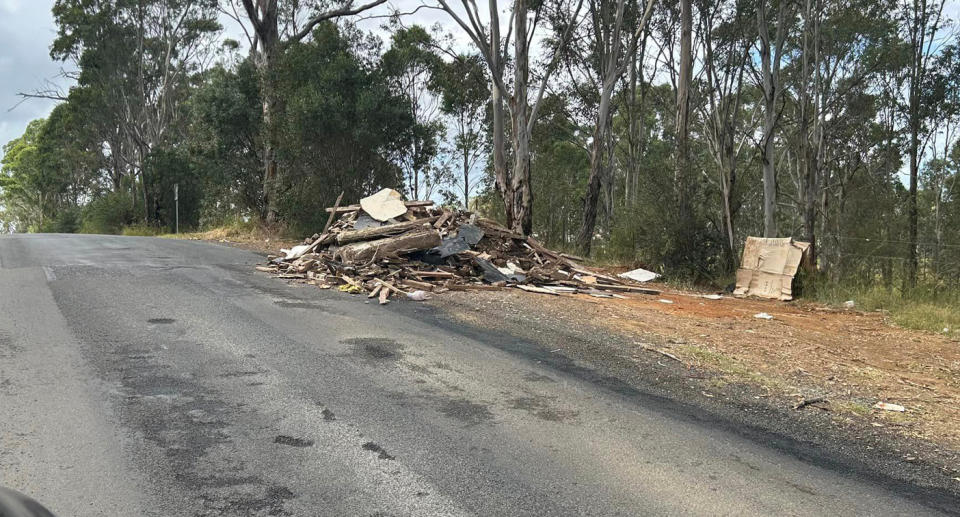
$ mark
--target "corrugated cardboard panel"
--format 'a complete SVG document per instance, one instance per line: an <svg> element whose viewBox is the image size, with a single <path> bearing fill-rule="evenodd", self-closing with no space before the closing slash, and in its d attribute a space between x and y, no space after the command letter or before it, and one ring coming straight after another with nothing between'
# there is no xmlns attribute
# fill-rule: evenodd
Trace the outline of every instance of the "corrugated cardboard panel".
<svg viewBox="0 0 960 517"><path fill-rule="evenodd" d="M792 300L792 281L806 252L810 243L796 242L789 238L768 238L748 237L745 244L741 267L737 272L736 288L734 294L740 296L754 296L784 300Z"/></svg>

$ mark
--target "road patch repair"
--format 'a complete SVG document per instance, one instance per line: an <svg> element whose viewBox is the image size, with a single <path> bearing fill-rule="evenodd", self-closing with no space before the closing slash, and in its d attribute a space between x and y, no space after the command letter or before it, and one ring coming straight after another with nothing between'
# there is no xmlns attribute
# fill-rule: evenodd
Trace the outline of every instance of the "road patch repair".
<svg viewBox="0 0 960 517"><path fill-rule="evenodd" d="M655 278L656 274L642 269L615 277L586 268L579 257L549 250L532 237L521 235L475 213L437 208L432 201L403 201L399 193L391 189L385 189L360 201L359 205L335 206L327 209L330 215L323 230L290 249L281 249L282 255L268 257L268 264L257 266L258 270L275 274L281 278L298 279L325 289L336 287L341 291L366 294L371 298L378 297L381 304L387 304L391 297L402 295L410 299L422 301L437 293L468 290L496 290L507 287L554 296L582 293L595 297L623 298L622 293L658 295L660 291L643 286L639 279Z"/></svg>

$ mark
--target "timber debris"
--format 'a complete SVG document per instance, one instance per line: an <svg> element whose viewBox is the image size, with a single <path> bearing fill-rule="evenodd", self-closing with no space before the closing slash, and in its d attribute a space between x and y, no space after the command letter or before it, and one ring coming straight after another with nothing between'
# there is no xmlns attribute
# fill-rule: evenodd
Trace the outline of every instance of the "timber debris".
<svg viewBox="0 0 960 517"><path fill-rule="evenodd" d="M579 257L549 250L532 237L517 234L493 221L471 212L436 207L432 201L404 201L396 191L385 189L353 205L340 206L340 197L335 207L325 209L330 215L324 231L307 238L302 245L280 250L282 255L270 256L267 266L257 266L257 270L275 274L279 278L300 279L324 289L336 288L342 291L365 294L385 305L391 296L400 295L413 300L428 299L427 293L440 293L451 290L492 290L513 287L532 292L556 296L580 293L598 297L622 297L620 293L660 294L657 290L647 288L628 278L619 278L592 271L581 265Z"/></svg>

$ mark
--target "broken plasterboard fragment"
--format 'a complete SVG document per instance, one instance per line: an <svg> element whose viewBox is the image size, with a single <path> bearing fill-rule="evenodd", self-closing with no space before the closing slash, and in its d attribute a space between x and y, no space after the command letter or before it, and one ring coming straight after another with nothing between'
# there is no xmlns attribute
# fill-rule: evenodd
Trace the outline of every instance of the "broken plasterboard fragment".
<svg viewBox="0 0 960 517"><path fill-rule="evenodd" d="M512 273L517 274L526 274L526 271L525 271L519 266L516 263L508 261L506 264L506 266Z"/></svg>
<svg viewBox="0 0 960 517"><path fill-rule="evenodd" d="M896 404L889 403L880 401L876 403L873 407L879 409L887 411L900 412L906 412L906 407Z"/></svg>
<svg viewBox="0 0 960 517"><path fill-rule="evenodd" d="M417 290L406 294L408 299L416 301L424 301L430 299L430 295L426 292L422 290Z"/></svg>
<svg viewBox="0 0 960 517"><path fill-rule="evenodd" d="M408 211L400 193L392 189L386 188L376 193L360 200L360 206L369 216L378 221L385 221L389 219L403 215Z"/></svg>
<svg viewBox="0 0 960 517"><path fill-rule="evenodd" d="M774 319L774 317L768 313L762 312L754 315L754 318L770 320Z"/></svg>
<svg viewBox="0 0 960 517"><path fill-rule="evenodd" d="M617 275L620 277L642 283L654 280L661 276L657 273L640 268Z"/></svg>
<svg viewBox="0 0 960 517"><path fill-rule="evenodd" d="M294 259L299 257L311 247L310 245L299 245L293 247L289 249L281 249L280 251L285 254L285 260L289 260Z"/></svg>
<svg viewBox="0 0 960 517"><path fill-rule="evenodd" d="M573 287L556 285L544 285L543 288L558 293L575 293L579 290Z"/></svg>

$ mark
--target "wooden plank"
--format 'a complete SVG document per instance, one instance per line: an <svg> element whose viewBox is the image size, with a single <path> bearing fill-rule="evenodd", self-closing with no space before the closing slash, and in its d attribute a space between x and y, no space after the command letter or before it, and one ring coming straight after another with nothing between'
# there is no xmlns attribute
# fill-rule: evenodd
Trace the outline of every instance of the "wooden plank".
<svg viewBox="0 0 960 517"><path fill-rule="evenodd" d="M439 229L453 216L453 212L448 211L444 211L441 217L435 222L434 227Z"/></svg>
<svg viewBox="0 0 960 517"><path fill-rule="evenodd" d="M483 284L450 284L445 286L450 290L459 291L479 290L496 291L504 289L502 286L495 286Z"/></svg>
<svg viewBox="0 0 960 517"><path fill-rule="evenodd" d="M653 289L622 285L593 284L589 286L600 290L606 290L622 292L629 292L653 295L660 295L661 291Z"/></svg>
<svg viewBox="0 0 960 517"><path fill-rule="evenodd" d="M322 232L320 234L321 236L327 233L336 215L336 212L339 207L341 202L344 195L344 191L342 191L338 197L335 202L333 209L330 213Z"/></svg>
<svg viewBox="0 0 960 517"><path fill-rule="evenodd" d="M530 285L520 284L514 286L522 290L535 293L546 294L556 296L560 295L556 292L546 289Z"/></svg>
<svg viewBox="0 0 960 517"><path fill-rule="evenodd" d="M426 291L433 291L435 286L432 284L409 279L402 280L403 285Z"/></svg>
<svg viewBox="0 0 960 517"><path fill-rule="evenodd" d="M419 278L459 278L459 276L453 273L445 271L419 271L415 270L410 272L408 273Z"/></svg>

